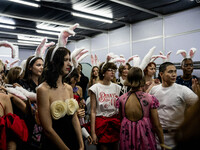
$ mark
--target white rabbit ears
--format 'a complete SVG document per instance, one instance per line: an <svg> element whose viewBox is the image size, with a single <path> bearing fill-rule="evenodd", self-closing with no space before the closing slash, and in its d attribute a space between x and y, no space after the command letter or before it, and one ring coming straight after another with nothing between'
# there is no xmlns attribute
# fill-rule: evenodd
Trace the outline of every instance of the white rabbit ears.
<svg viewBox="0 0 200 150"><path fill-rule="evenodd" d="M71 58L73 65L74 68L77 68L78 67L78 63L80 63L85 57L89 55L88 51L89 52L88 50L85 50L85 48L77 48L79 49L75 49L71 54Z"/></svg>
<svg viewBox="0 0 200 150"><path fill-rule="evenodd" d="M161 51L160 50L160 55L153 55L150 62L154 62L157 58L162 58L163 60L163 62L169 62L170 54L173 52L169 51L165 57L164 53Z"/></svg>
<svg viewBox="0 0 200 150"><path fill-rule="evenodd" d="M14 58L15 58L16 54L16 51L12 43L11 43L7 41L0 41L0 47L3 47L1 46L11 48L11 57Z"/></svg>
<svg viewBox="0 0 200 150"><path fill-rule="evenodd" d="M92 66L98 66L99 68L100 62L96 54L94 54L94 57L91 53L91 62Z"/></svg>
<svg viewBox="0 0 200 150"><path fill-rule="evenodd" d="M186 50L178 50L176 54L178 54L176 55L180 54L184 57L182 58L191 58L192 59L193 58L195 53L197 49L195 48L191 48L188 53L188 56Z"/></svg>
<svg viewBox="0 0 200 150"><path fill-rule="evenodd" d="M154 52L156 47L154 45L154 48L153 46L145 56L142 61L140 65L140 57L137 55L132 56L133 58L133 62L134 66L133 64L134 67L138 67L142 69L143 70L144 70L150 61Z"/></svg>
<svg viewBox="0 0 200 150"><path fill-rule="evenodd" d="M50 61L54 60L53 59L53 57L56 51L59 47L65 47L67 43L69 37L71 36L75 36L75 32L73 30L77 28L79 25L78 23L77 23L73 25L68 28L63 30L64 31L61 31L58 38L58 42L52 53Z"/></svg>

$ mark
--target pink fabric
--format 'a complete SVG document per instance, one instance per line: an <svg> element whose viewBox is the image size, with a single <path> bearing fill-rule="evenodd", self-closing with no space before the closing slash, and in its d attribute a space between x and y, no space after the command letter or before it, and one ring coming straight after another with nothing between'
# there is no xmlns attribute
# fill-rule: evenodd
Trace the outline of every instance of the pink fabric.
<svg viewBox="0 0 200 150"><path fill-rule="evenodd" d="M139 91L135 93L140 103L143 110L143 117L139 120L134 122L127 119L125 115L125 105L127 100L131 94L131 92L129 92L123 95L119 98L117 102L119 104L117 105L121 110L122 114L122 119L120 133L120 149L123 150L140 150L138 149L146 150L150 149L152 150L156 150L156 142L150 118L150 109L154 109L158 107L159 107L159 103L157 99L149 94L141 92L143 91Z"/></svg>

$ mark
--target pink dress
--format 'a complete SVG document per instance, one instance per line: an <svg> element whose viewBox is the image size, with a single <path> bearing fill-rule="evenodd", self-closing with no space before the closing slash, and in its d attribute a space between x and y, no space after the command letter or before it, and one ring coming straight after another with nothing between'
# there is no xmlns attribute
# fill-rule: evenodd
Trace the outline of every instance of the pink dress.
<svg viewBox="0 0 200 150"><path fill-rule="evenodd" d="M143 115L141 119L137 121L130 121L130 120L126 118L125 111L125 105L127 100L132 93L133 92L129 92L119 97L118 102L117 101L118 106L121 110L122 122L121 120L120 139L120 149L123 150L156 150L156 142L154 132L151 121L150 116L150 109L155 109L159 107L159 103L157 99L153 96L147 93L140 91L135 92L135 93L141 105Z"/></svg>

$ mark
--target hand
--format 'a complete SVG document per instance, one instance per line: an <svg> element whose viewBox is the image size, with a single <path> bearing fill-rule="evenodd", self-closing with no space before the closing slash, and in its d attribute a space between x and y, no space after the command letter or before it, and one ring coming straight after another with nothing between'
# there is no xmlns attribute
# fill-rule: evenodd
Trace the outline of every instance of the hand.
<svg viewBox="0 0 200 150"><path fill-rule="evenodd" d="M90 136L87 137L88 143L90 146L93 142L92 137Z"/></svg>
<svg viewBox="0 0 200 150"><path fill-rule="evenodd" d="M14 89L16 86L21 87L23 86L19 85L21 84L15 83L13 85Z"/></svg>
<svg viewBox="0 0 200 150"><path fill-rule="evenodd" d="M193 92L197 94L200 93L200 86L197 79L192 79L192 90L195 91Z"/></svg>
<svg viewBox="0 0 200 150"><path fill-rule="evenodd" d="M98 139L96 135L97 134L92 134L93 145L94 144L98 144Z"/></svg>
<svg viewBox="0 0 200 150"><path fill-rule="evenodd" d="M83 118L85 117L85 110L80 108L77 110L77 113L78 117Z"/></svg>

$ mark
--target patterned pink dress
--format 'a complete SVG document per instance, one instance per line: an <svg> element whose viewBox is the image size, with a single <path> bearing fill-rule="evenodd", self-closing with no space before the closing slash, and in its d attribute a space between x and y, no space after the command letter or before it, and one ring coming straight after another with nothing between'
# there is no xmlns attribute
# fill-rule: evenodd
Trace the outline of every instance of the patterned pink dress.
<svg viewBox="0 0 200 150"><path fill-rule="evenodd" d="M123 150L156 150L156 142L154 132L151 121L150 116L150 109L155 109L159 107L159 103L157 99L153 96L147 93L145 93L141 91L136 91L135 94L140 103L142 110L143 115L141 119L137 121L130 121L130 120L126 118L125 111L125 104L132 92L129 92L119 97L117 104L121 111L122 121L121 120L120 139L120 149Z"/></svg>

